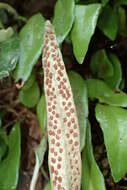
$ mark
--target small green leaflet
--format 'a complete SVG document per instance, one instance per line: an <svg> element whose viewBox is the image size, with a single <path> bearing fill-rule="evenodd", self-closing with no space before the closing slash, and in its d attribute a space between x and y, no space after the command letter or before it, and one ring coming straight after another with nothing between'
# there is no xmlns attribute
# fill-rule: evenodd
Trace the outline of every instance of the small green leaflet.
<svg viewBox="0 0 127 190"><path fill-rule="evenodd" d="M18 81L20 79L24 80L22 81L27 81L31 73L33 67L36 63L38 59L42 52L43 44L44 23L44 19L40 13L38 13L30 18L24 27L21 29L20 34L20 57L19 62L16 73L16 81Z"/></svg>
<svg viewBox="0 0 127 190"><path fill-rule="evenodd" d="M74 0L57 0L55 7L54 14L53 23L55 30L58 42L61 43L62 43L62 42L66 37L71 29L74 19L74 9L75 7Z"/></svg>
<svg viewBox="0 0 127 190"><path fill-rule="evenodd" d="M92 56L90 64L90 68L92 72L94 75L95 76L102 79L109 77L111 77L113 74L113 68L112 64L108 58L107 54L106 53L105 49L101 49L97 51L96 51Z"/></svg>
<svg viewBox="0 0 127 190"><path fill-rule="evenodd" d="M102 12L102 13L99 18L98 22L98 26L99 28L109 39L114 40L115 40L116 36L117 36L118 28L118 19L117 14L118 14L115 8L113 8L108 4L109 5L105 6Z"/></svg>
<svg viewBox="0 0 127 190"><path fill-rule="evenodd" d="M20 148L20 127L18 123L16 124L15 124L10 133L8 137L8 152L7 157L0 162L0 190L16 190L16 188L18 181L19 170L20 158L21 151Z"/></svg>
<svg viewBox="0 0 127 190"><path fill-rule="evenodd" d="M35 106L36 106L37 102L38 103L40 96L40 91L37 81L35 79L34 75L32 74L27 82L21 90L20 90L19 94L19 98L20 102L24 104L27 107L31 108Z"/></svg>
<svg viewBox="0 0 127 190"><path fill-rule="evenodd" d="M78 120L80 128L80 149L82 150L85 144L86 128L86 120L88 116L88 102L87 91L87 87L85 83L85 80L77 73L73 71L72 71L70 72L69 73L69 78L73 94L75 104L78 118Z"/></svg>
<svg viewBox="0 0 127 190"><path fill-rule="evenodd" d="M15 33L14 32L12 27L8 27L7 29L1 29L0 32L0 43L5 41L11 37L13 37L11 36Z"/></svg>
<svg viewBox="0 0 127 190"><path fill-rule="evenodd" d="M97 21L100 11L101 5L99 4L91 4L89 5L76 5L75 12L75 19L74 24L71 35L73 47L74 54L77 60L81 65L83 61L85 56L88 49L89 43L92 36L95 30Z"/></svg>
<svg viewBox="0 0 127 190"><path fill-rule="evenodd" d="M104 79L107 84L113 89L114 89L118 90L120 86L122 79L122 70L120 62L118 58L115 54L110 53L108 56L110 61L111 61L113 68L114 71L112 76Z"/></svg>
<svg viewBox="0 0 127 190"><path fill-rule="evenodd" d="M98 99L100 103L105 103L110 105L123 107L127 107L127 97L126 93L125 93L121 91L115 92L110 88L109 88L107 84L101 80L95 79L90 79L86 80L86 81L88 92L88 97L92 100Z"/></svg>
<svg viewBox="0 0 127 190"><path fill-rule="evenodd" d="M0 44L0 79L4 78L5 77L9 76L9 74L16 66L17 62L19 58L19 39L17 35L14 35L14 36L5 41L1 43Z"/></svg>
<svg viewBox="0 0 127 190"><path fill-rule="evenodd" d="M104 136L104 140L106 147L108 158L112 173L115 182L117 182L122 179L127 172L127 110L120 108L111 106L103 105L98 104L96 107L96 116L97 120L100 124L100 126L103 132Z"/></svg>
<svg viewBox="0 0 127 190"><path fill-rule="evenodd" d="M37 105L37 109L36 112L37 110L37 115L39 122L42 134L44 134L47 123L47 116L46 103L45 96L43 93Z"/></svg>
<svg viewBox="0 0 127 190"><path fill-rule="evenodd" d="M104 182L104 179L102 174L95 160L93 153L92 145L91 140L91 134L90 125L88 121L87 125L86 134L86 143L82 153L82 190L106 190Z"/></svg>

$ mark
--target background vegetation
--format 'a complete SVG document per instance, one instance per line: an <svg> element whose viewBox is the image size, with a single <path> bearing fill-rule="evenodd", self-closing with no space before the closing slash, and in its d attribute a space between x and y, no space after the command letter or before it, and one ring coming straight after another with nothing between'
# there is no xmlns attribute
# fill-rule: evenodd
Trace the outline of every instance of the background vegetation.
<svg viewBox="0 0 127 190"><path fill-rule="evenodd" d="M7 190L20 189L24 190L33 189L36 183L35 190L50 189L50 183L47 160L48 150L47 146L46 115L45 98L43 88L43 72L41 58L43 47L44 24L46 19L50 19L53 23L66 67L73 92L79 121L81 135L80 139L82 155L82 190L100 190L104 189L111 190L122 190L127 189L127 104L127 80L126 82L127 72L126 64L127 56L127 22L126 18L127 14L127 0L121 0L46 0L23 0L5 0L0 2L0 190Z"/></svg>

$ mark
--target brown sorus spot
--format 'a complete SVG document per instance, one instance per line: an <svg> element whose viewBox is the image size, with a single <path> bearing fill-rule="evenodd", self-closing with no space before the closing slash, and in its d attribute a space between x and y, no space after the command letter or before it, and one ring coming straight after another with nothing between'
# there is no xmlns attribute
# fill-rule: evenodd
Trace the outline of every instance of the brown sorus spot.
<svg viewBox="0 0 127 190"><path fill-rule="evenodd" d="M66 136L68 139L70 136L70 134L67 133Z"/></svg>
<svg viewBox="0 0 127 190"><path fill-rule="evenodd" d="M58 159L58 161L62 161L62 157L59 156Z"/></svg>
<svg viewBox="0 0 127 190"><path fill-rule="evenodd" d="M67 110L68 110L68 107L66 105L64 109Z"/></svg>
<svg viewBox="0 0 127 190"><path fill-rule="evenodd" d="M74 117L73 119L72 117L71 122L74 123L75 121Z"/></svg>
<svg viewBox="0 0 127 190"><path fill-rule="evenodd" d="M53 122L57 124L57 120L53 120L55 121Z"/></svg>
<svg viewBox="0 0 127 190"><path fill-rule="evenodd" d="M53 110L50 108L48 108L48 112L51 112Z"/></svg>
<svg viewBox="0 0 127 190"><path fill-rule="evenodd" d="M54 173L54 167L52 166L50 167L51 173Z"/></svg>
<svg viewBox="0 0 127 190"><path fill-rule="evenodd" d="M49 83L49 79L46 79L46 85L50 84Z"/></svg>
<svg viewBox="0 0 127 190"><path fill-rule="evenodd" d="M58 89L61 89L61 85L58 85Z"/></svg>
<svg viewBox="0 0 127 190"><path fill-rule="evenodd" d="M70 111L72 113L74 113L74 108L71 108Z"/></svg>
<svg viewBox="0 0 127 190"><path fill-rule="evenodd" d="M61 184L62 180L62 177L60 176L59 175L58 180Z"/></svg>
<svg viewBox="0 0 127 190"><path fill-rule="evenodd" d="M56 180L53 180L53 185L56 186Z"/></svg>
<svg viewBox="0 0 127 190"><path fill-rule="evenodd" d="M57 152L54 152L54 156L57 156Z"/></svg>
<svg viewBox="0 0 127 190"><path fill-rule="evenodd" d="M58 184L58 190L62 190L62 188L60 184Z"/></svg>
<svg viewBox="0 0 127 190"><path fill-rule="evenodd" d="M64 70L64 66L62 65L60 66L61 70Z"/></svg>
<svg viewBox="0 0 127 190"><path fill-rule="evenodd" d="M74 127L75 130L77 128L77 124L75 124Z"/></svg>
<svg viewBox="0 0 127 190"><path fill-rule="evenodd" d="M57 77L57 80L60 81L60 77Z"/></svg>
<svg viewBox="0 0 127 190"><path fill-rule="evenodd" d="M52 154L54 152L54 148L52 148L50 150Z"/></svg>
<svg viewBox="0 0 127 190"><path fill-rule="evenodd" d="M70 129L70 133L73 133L73 129Z"/></svg>
<svg viewBox="0 0 127 190"><path fill-rule="evenodd" d="M53 128L56 129L57 129L57 125L54 125Z"/></svg>
<svg viewBox="0 0 127 190"><path fill-rule="evenodd" d="M63 118L63 122L66 123L67 122L67 118Z"/></svg>
<svg viewBox="0 0 127 190"><path fill-rule="evenodd" d="M77 146L79 145L78 141L75 141L74 145Z"/></svg>
<svg viewBox="0 0 127 190"><path fill-rule="evenodd" d="M74 147L73 145L71 150L74 151Z"/></svg>
<svg viewBox="0 0 127 190"><path fill-rule="evenodd" d="M62 101L64 102L62 102L63 106L66 105L66 102Z"/></svg>
<svg viewBox="0 0 127 190"><path fill-rule="evenodd" d="M54 172L57 176L58 174L58 170L55 170Z"/></svg>
<svg viewBox="0 0 127 190"><path fill-rule="evenodd" d="M68 122L67 125L69 128L71 126L71 122Z"/></svg>
<svg viewBox="0 0 127 190"><path fill-rule="evenodd" d="M60 144L59 141L58 143L57 141L56 146L58 146L59 148Z"/></svg>
<svg viewBox="0 0 127 190"><path fill-rule="evenodd" d="M57 169L60 169L61 168L61 164L57 164Z"/></svg>
<svg viewBox="0 0 127 190"><path fill-rule="evenodd" d="M61 134L61 129L58 129L57 132L57 134Z"/></svg>
<svg viewBox="0 0 127 190"><path fill-rule="evenodd" d="M49 135L52 135L53 133L53 131L51 130L49 130Z"/></svg>
<svg viewBox="0 0 127 190"><path fill-rule="evenodd" d="M52 139L51 142L51 144L55 144L55 139Z"/></svg>
<svg viewBox="0 0 127 190"><path fill-rule="evenodd" d="M56 118L59 118L59 114L57 112L56 114Z"/></svg>
<svg viewBox="0 0 127 190"><path fill-rule="evenodd" d="M59 152L62 153L63 151L62 147L61 149L60 147Z"/></svg>
<svg viewBox="0 0 127 190"><path fill-rule="evenodd" d="M55 115L55 111L52 111L52 114Z"/></svg>
<svg viewBox="0 0 127 190"><path fill-rule="evenodd" d="M55 158L51 158L52 163L56 163L56 159Z"/></svg>
<svg viewBox="0 0 127 190"><path fill-rule="evenodd" d="M53 120L53 116L50 116L49 119L52 120Z"/></svg>
<svg viewBox="0 0 127 190"><path fill-rule="evenodd" d="M69 139L69 144L72 144L73 142L72 138L70 141Z"/></svg>
<svg viewBox="0 0 127 190"><path fill-rule="evenodd" d="M54 105L53 104L52 109L55 109L57 107Z"/></svg>
<svg viewBox="0 0 127 190"><path fill-rule="evenodd" d="M56 139L59 140L61 138L57 135L56 134Z"/></svg>
<svg viewBox="0 0 127 190"><path fill-rule="evenodd" d="M54 38L55 38L53 34L50 34L49 38L52 40L54 40Z"/></svg>
<svg viewBox="0 0 127 190"><path fill-rule="evenodd" d="M71 114L70 113L70 112L67 112L66 114L69 118Z"/></svg>
<svg viewBox="0 0 127 190"><path fill-rule="evenodd" d="M54 64L54 69L57 70L57 66L58 65Z"/></svg>
<svg viewBox="0 0 127 190"><path fill-rule="evenodd" d="M64 78L63 77L63 82L66 83L68 81Z"/></svg>

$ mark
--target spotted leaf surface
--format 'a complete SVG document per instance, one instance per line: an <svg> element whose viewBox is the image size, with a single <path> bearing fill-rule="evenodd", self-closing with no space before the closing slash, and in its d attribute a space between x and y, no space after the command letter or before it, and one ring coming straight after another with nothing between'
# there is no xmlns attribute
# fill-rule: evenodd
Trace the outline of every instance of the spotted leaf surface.
<svg viewBox="0 0 127 190"><path fill-rule="evenodd" d="M76 111L73 99L73 95L71 89L71 88L66 72L61 53L59 49L53 27L48 20L45 25L45 27L43 57L42 59L44 71L44 86L46 99L47 111L47 119L49 147L49 166L50 174L52 189L55 190L80 190L81 166L80 145L79 128Z"/></svg>

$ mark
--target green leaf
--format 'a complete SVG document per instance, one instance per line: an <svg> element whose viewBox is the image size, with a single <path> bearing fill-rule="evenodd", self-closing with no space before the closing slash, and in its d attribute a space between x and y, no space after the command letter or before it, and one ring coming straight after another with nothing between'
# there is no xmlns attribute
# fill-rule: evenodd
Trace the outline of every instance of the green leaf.
<svg viewBox="0 0 127 190"><path fill-rule="evenodd" d="M116 36L117 36L118 28L118 19L117 14L118 14L115 8L113 8L109 5L108 5L106 6L105 6L103 11L99 18L98 22L98 26L99 28L109 39L114 40L115 40Z"/></svg>
<svg viewBox="0 0 127 190"><path fill-rule="evenodd" d="M47 118L46 103L45 96L43 93L38 103L37 108L37 115L39 122L42 134L44 134L46 126L47 126Z"/></svg>
<svg viewBox="0 0 127 190"><path fill-rule="evenodd" d="M91 134L90 125L88 122L87 126L86 135L86 143L82 153L82 189L85 190L106 190L104 182L104 179L102 174L96 162L93 154L93 150L91 140Z"/></svg>
<svg viewBox="0 0 127 190"><path fill-rule="evenodd" d="M80 64L83 62L85 56L88 49L89 43L92 36L95 30L96 25L97 21L101 6L99 5L101 4L92 4L88 5L76 5L75 14L75 20L71 35L73 47L74 54L77 60Z"/></svg>
<svg viewBox="0 0 127 190"><path fill-rule="evenodd" d="M87 91L87 87L85 83L85 80L77 73L73 71L72 71L70 72L69 73L69 78L73 94L75 104L78 118L78 120L80 128L80 149L82 150L85 144L86 128L86 120L88 116L88 102Z"/></svg>
<svg viewBox="0 0 127 190"><path fill-rule="evenodd" d="M36 81L34 80L32 84L33 85L30 85L32 80L31 78L33 78L33 76L32 74L28 81L28 84L27 82L21 90L20 89L19 95L19 99L21 103L22 103L27 107L31 108L35 106L38 102L40 97L40 90L38 85Z"/></svg>
<svg viewBox="0 0 127 190"><path fill-rule="evenodd" d="M118 12L119 16L119 34L125 36L127 36L127 25L126 20L127 22L126 13L126 12L124 8L123 7L119 7L118 11L120 12Z"/></svg>
<svg viewBox="0 0 127 190"><path fill-rule="evenodd" d="M88 97L92 100L97 99L100 101L98 102L109 104L115 106L127 107L127 96L124 92L120 91L118 92L114 92L111 88L110 89L106 83L100 80L94 79L90 79L86 80L86 82L88 90Z"/></svg>
<svg viewBox="0 0 127 190"><path fill-rule="evenodd" d="M51 190L51 183L49 181L44 188L44 190Z"/></svg>
<svg viewBox="0 0 127 190"><path fill-rule="evenodd" d="M39 146L36 150L35 153L36 161L33 174L30 186L30 190L35 190L35 187L37 180L40 167L42 165L44 158L45 153L47 148L46 139L43 137Z"/></svg>
<svg viewBox="0 0 127 190"><path fill-rule="evenodd" d="M96 117L99 123L104 135L104 140L106 147L108 158L112 173L115 182L118 182L124 176L127 171L127 147L127 110L124 110L124 109L111 106L103 105L98 104L96 107Z"/></svg>
<svg viewBox="0 0 127 190"><path fill-rule="evenodd" d="M8 27L7 29L1 29L0 32L0 42L4 42L4 41L9 39L11 37L13 37L11 36L15 33L14 32L12 27Z"/></svg>
<svg viewBox="0 0 127 190"><path fill-rule="evenodd" d="M6 158L2 161L0 163L0 189L3 190L16 190L16 188L18 181L19 170L20 158L20 128L19 124L15 124L10 133L8 139L8 154Z"/></svg>
<svg viewBox="0 0 127 190"><path fill-rule="evenodd" d="M104 6L110 1L108 0L101 0L102 4L102 6Z"/></svg>
<svg viewBox="0 0 127 190"><path fill-rule="evenodd" d="M118 5L127 5L127 1L125 0L115 0L115 4Z"/></svg>
<svg viewBox="0 0 127 190"><path fill-rule="evenodd" d="M96 77L104 79L104 78L109 77L113 75L113 68L112 64L108 58L108 57L105 50L104 49L100 49L102 50L99 50L93 54L91 60L90 64L90 68L92 72Z"/></svg>
<svg viewBox="0 0 127 190"><path fill-rule="evenodd" d="M9 76L10 71L12 71L15 67L19 57L19 40L18 35L17 37L16 35L11 38L0 44L0 78L1 80L4 76L5 77Z"/></svg>
<svg viewBox="0 0 127 190"><path fill-rule="evenodd" d="M113 76L109 77L104 79L107 84L113 89L114 89L118 90L121 82L122 80L122 70L120 62L118 58L115 54L109 54L108 56L110 61L112 62L113 70L114 68Z"/></svg>
<svg viewBox="0 0 127 190"><path fill-rule="evenodd" d="M1 161L1 160L5 154L7 150L7 146L8 142L7 136L5 130L2 128L0 128L0 163Z"/></svg>
<svg viewBox="0 0 127 190"><path fill-rule="evenodd" d="M59 43L63 43L62 42L66 37L71 29L73 23L74 17L74 9L75 7L74 0L57 0L55 7L54 13L53 24L55 28L57 39Z"/></svg>
<svg viewBox="0 0 127 190"><path fill-rule="evenodd" d="M20 32L20 58L17 70L16 80L23 79L21 80L26 81L29 77L31 73L33 67L36 63L39 57L42 52L43 42L44 24L44 18L40 15L42 14L36 14L29 19L27 23L22 29Z"/></svg>

